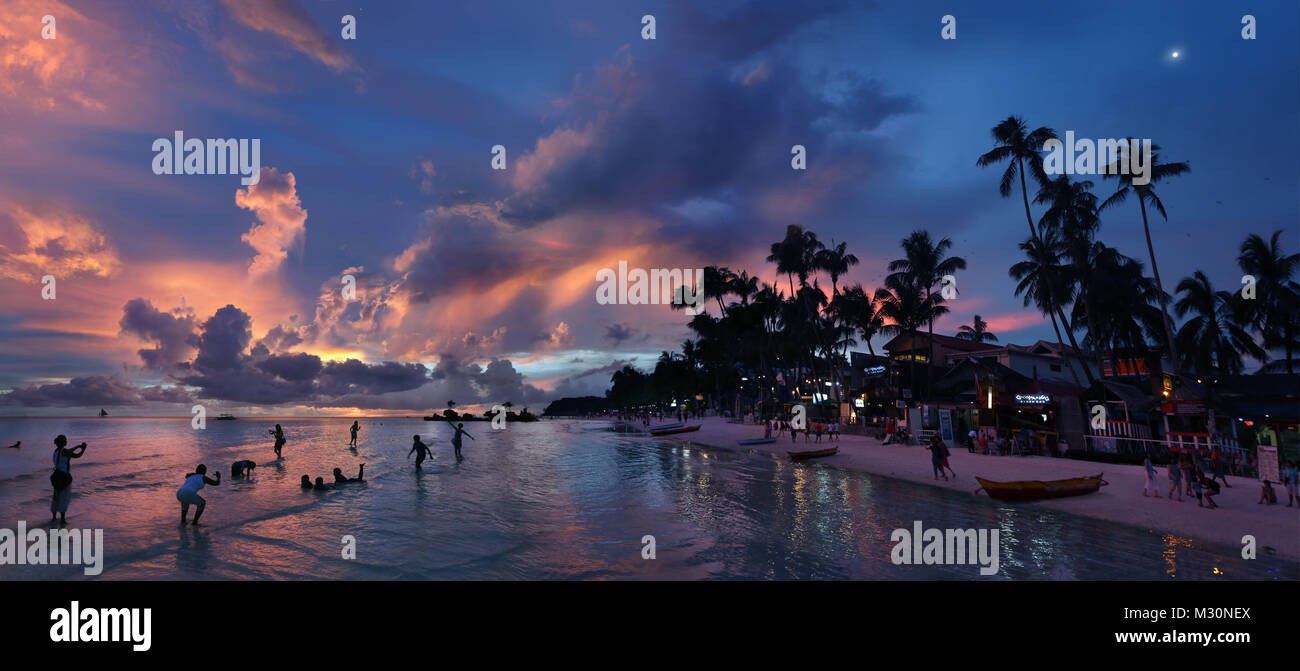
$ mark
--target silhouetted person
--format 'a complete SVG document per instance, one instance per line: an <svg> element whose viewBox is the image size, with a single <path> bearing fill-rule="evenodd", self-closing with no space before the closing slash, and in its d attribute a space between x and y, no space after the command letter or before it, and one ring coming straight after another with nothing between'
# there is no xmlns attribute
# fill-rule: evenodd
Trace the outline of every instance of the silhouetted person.
<svg viewBox="0 0 1300 671"><path fill-rule="evenodd" d="M359 427L359 423L355 420L350 428L351 439L349 445L353 447L357 446L358 435Z"/></svg>
<svg viewBox="0 0 1300 671"><path fill-rule="evenodd" d="M276 424L274 429L268 432L275 437L274 451L279 459L280 458L282 448L286 441L283 431L280 425Z"/></svg>
<svg viewBox="0 0 1300 671"><path fill-rule="evenodd" d="M231 479L251 476L253 471L256 467L256 463L250 460L240 460L231 464Z"/></svg>
<svg viewBox="0 0 1300 671"><path fill-rule="evenodd" d="M455 433L452 439L452 441L456 457L458 460L462 458L461 452L462 444L462 435L467 436L472 440L474 440L473 436L463 429L463 423L459 423L454 427Z"/></svg>
<svg viewBox="0 0 1300 671"><path fill-rule="evenodd" d="M408 454L409 459L412 453L416 453L416 471L421 470L421 464L427 457L430 451L427 445L422 443L418 434L413 437L413 445Z"/></svg>
<svg viewBox="0 0 1300 671"><path fill-rule="evenodd" d="M320 491L327 490L332 488L332 486L325 483L322 477L318 476L315 480L315 483L312 489Z"/></svg>
<svg viewBox="0 0 1300 671"><path fill-rule="evenodd" d="M66 436L59 434L54 441L56 448L53 454L54 471L51 473L50 480L54 490L51 502L52 522L58 517L61 524L66 524L66 514L71 494L70 486L73 479L70 473L70 460L81 457L88 446L85 442L73 448L66 448L67 441Z"/></svg>
<svg viewBox="0 0 1300 671"><path fill-rule="evenodd" d="M313 485L309 475L303 474L301 480L301 487L305 489L312 489Z"/></svg>
<svg viewBox="0 0 1300 671"><path fill-rule="evenodd" d="M205 509L206 500L197 493L206 485L216 486L220 484L220 472L216 472L216 480L206 477L206 466L201 464L196 467L195 472L187 474L184 482L181 487L177 490L176 497L181 504L181 524L184 525L190 505L196 505L197 509L192 524L198 527L200 518Z"/></svg>
<svg viewBox="0 0 1300 671"><path fill-rule="evenodd" d="M364 480L363 474L365 465L364 463L359 466L358 475L354 478L349 478L344 476L340 468L334 468L333 473L335 480L335 484L344 484L352 482L363 482Z"/></svg>

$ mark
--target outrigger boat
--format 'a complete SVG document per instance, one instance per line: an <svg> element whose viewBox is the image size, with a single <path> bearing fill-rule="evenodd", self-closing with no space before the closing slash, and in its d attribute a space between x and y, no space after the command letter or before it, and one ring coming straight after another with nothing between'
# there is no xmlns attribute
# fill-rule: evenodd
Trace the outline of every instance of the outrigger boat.
<svg viewBox="0 0 1300 671"><path fill-rule="evenodd" d="M792 460L799 460L822 457L835 455L839 452L837 447L816 450L802 451L788 451L789 458Z"/></svg>
<svg viewBox="0 0 1300 671"><path fill-rule="evenodd" d="M747 446L751 445L770 444L776 442L777 438L759 438L757 439L750 439L737 441L738 445Z"/></svg>
<svg viewBox="0 0 1300 671"><path fill-rule="evenodd" d="M651 435L660 436L697 431L701 428L702 425L694 425L690 426L684 426L665 428L650 429Z"/></svg>
<svg viewBox="0 0 1300 671"><path fill-rule="evenodd" d="M981 487L975 490L977 494L981 489L994 499L1002 501L1028 501L1081 495L1096 492L1100 486L1108 484L1099 473L1093 476L1086 476L1048 481L1031 480L998 482L976 477Z"/></svg>
<svg viewBox="0 0 1300 671"><path fill-rule="evenodd" d="M646 429L646 430L651 432L656 431L670 429L685 427L685 423L680 423L675 423L652 426Z"/></svg>

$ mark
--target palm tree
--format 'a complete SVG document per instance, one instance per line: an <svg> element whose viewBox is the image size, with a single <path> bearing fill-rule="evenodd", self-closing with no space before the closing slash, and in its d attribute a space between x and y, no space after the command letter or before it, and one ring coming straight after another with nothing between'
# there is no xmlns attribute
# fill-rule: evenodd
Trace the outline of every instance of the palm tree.
<svg viewBox="0 0 1300 671"><path fill-rule="evenodd" d="M1145 236L1154 277L1161 301L1164 334L1169 350L1171 362L1176 366L1179 360L1168 312L1168 297L1163 290L1150 233L1146 205L1151 204L1167 221L1167 214L1162 202L1155 192L1153 187L1158 182L1190 171L1189 165L1185 162L1162 163L1158 153L1160 146L1152 144L1150 157L1148 161L1149 179L1148 183L1141 185L1134 184L1132 171L1121 173L1117 164L1112 164L1107 167L1105 178L1118 180L1118 190L1103 202L1098 210L1104 210L1112 206L1125 201L1130 193L1135 193L1138 197L1144 228Z"/></svg>
<svg viewBox="0 0 1300 671"><path fill-rule="evenodd" d="M879 332L885 335L907 334L910 341L909 345L914 347L915 338L920 327L947 313L949 309L943 304L942 295L927 293L924 288L912 281L907 275L896 273L886 278L886 288L878 289L873 299L879 306L879 314L885 321ZM915 388L915 353L909 355L909 384Z"/></svg>
<svg viewBox="0 0 1300 671"><path fill-rule="evenodd" d="M1266 352L1254 342L1246 330L1248 318L1238 294L1215 290L1202 270L1196 270L1192 277L1183 278L1175 290L1183 296L1174 304L1176 314L1181 318L1189 314L1194 315L1178 330L1177 339L1185 358L1182 369L1208 376L1216 373L1220 375L1239 374L1243 369L1242 352L1262 361L1267 358Z"/></svg>
<svg viewBox="0 0 1300 671"><path fill-rule="evenodd" d="M976 314L973 320L973 325L963 325L959 327L959 331L956 335L957 338L978 343L985 342L997 342L998 338L992 333L987 330L988 324L982 319L980 315Z"/></svg>
<svg viewBox="0 0 1300 671"><path fill-rule="evenodd" d="M1026 217L1032 240L1038 249L1048 249L1040 239L1040 230L1035 226L1030 209L1025 174L1027 168L1041 188L1049 185L1050 181L1044 170L1041 155L1044 145L1048 140L1057 139L1055 130L1043 126L1029 132L1027 123L1020 117L1010 116L990 130L997 145L977 159L977 166L986 167L1006 161L1008 165L1001 177L999 192L1004 198L1010 196L1013 182L1019 178ZM1077 357L1081 359L1082 353L1067 323L1066 334ZM1048 307L1064 321L1062 306L1049 303ZM1050 265L1043 270L1048 274L1047 283L1055 285L1058 281L1051 277L1054 270ZM1091 381L1091 375L1085 366L1085 371ZM1049 294L1046 298L1050 301L1055 297Z"/></svg>
<svg viewBox="0 0 1300 671"><path fill-rule="evenodd" d="M1285 254L1280 247L1279 240L1283 230L1276 230L1267 242L1258 234L1251 234L1241 245L1238 263L1243 272L1256 278L1256 299L1246 302L1247 316L1252 324L1261 334L1266 348L1281 347L1285 350L1284 366L1288 375L1294 372L1292 358L1300 328L1300 286L1291 279L1300 268L1300 254Z"/></svg>
<svg viewBox="0 0 1300 671"><path fill-rule="evenodd" d="M1026 216L1032 237L1037 238L1037 231L1030 213L1028 195L1024 174L1026 169L1026 163L1040 185L1046 184L1048 179L1042 165L1041 154L1044 143L1057 137L1053 128L1041 127L1029 133L1027 123L1020 117L1010 116L990 130L997 145L977 159L977 166L984 167L1007 161L1008 165L1002 176L999 188L1000 193L1004 198L1010 196L1013 181L1019 178Z"/></svg>
<svg viewBox="0 0 1300 671"><path fill-rule="evenodd" d="M1098 199L1091 191L1094 182L1087 180L1072 182L1068 175L1061 175L1040 189L1034 202L1048 206L1039 222L1040 231L1053 228L1060 232L1062 243L1062 255L1071 262L1072 278L1076 288L1076 313L1082 311L1082 319L1075 315L1067 322L1060 305L1057 311L1062 323L1069 323L1071 332L1081 323L1085 323L1090 334L1097 330L1096 313L1091 290L1092 278L1090 261L1095 235L1101 222L1097 215ZM1093 347L1095 363L1101 368L1101 353L1099 348Z"/></svg>
<svg viewBox="0 0 1300 671"><path fill-rule="evenodd" d="M953 244L947 236L935 243L926 230L916 230L901 242L905 257L890 262L888 268L891 272L890 277L906 278L910 282L916 284L924 289L927 300L931 297L933 287L941 282L944 277L966 268L966 261L960 257L944 257ZM933 318L938 315L932 314L928 323L929 340L926 373L926 393L928 398L930 384L930 366L933 360Z"/></svg>
<svg viewBox="0 0 1300 671"><path fill-rule="evenodd" d="M849 286L832 301L832 310L842 324L856 329L862 336L871 355L876 356L870 339L882 332L884 320L876 305L874 298L859 285Z"/></svg>
<svg viewBox="0 0 1300 671"><path fill-rule="evenodd" d="M838 279L848 272L850 267L859 264L859 259L854 254L846 253L846 242L840 242L837 246L832 240L832 247L819 250L816 255L817 266L829 273L832 283L832 301L838 294L837 285Z"/></svg>
<svg viewBox="0 0 1300 671"><path fill-rule="evenodd" d="M787 274L790 284L791 296L795 294L793 279L795 274L807 274L804 265L805 254L804 250L805 236L801 226L792 224L787 226L786 234L783 240L772 244L770 248L770 255L765 258L767 262L776 264L778 274Z"/></svg>
<svg viewBox="0 0 1300 671"><path fill-rule="evenodd" d="M1018 245L1026 254L1027 259L1010 266L1009 275L1019 281L1015 291L1016 296L1023 296L1023 304L1027 307L1033 304L1044 314L1049 316L1061 348L1065 348L1057 318L1057 306L1072 301L1070 285L1061 278L1069 271L1059 263L1060 240L1055 229L1044 230L1044 236L1029 239ZM1072 363L1066 361L1077 386L1082 386ZM1090 387L1094 382L1088 367L1083 365Z"/></svg>

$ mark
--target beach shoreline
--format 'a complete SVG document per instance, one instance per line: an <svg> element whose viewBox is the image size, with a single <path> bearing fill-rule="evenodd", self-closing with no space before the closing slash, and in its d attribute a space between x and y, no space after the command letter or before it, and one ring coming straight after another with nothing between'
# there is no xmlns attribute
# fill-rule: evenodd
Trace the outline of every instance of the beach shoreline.
<svg viewBox="0 0 1300 671"><path fill-rule="evenodd" d="M1194 496L1168 501L1169 482L1164 467L1157 467L1160 499L1141 496L1146 474L1142 466L1100 463L1061 458L1030 456L992 456L968 452L964 446L950 445L950 464L958 476L945 481L933 479L928 451L921 445L885 445L871 437L845 434L836 443L805 441L801 434L797 443L791 443L788 431L771 444L740 446L737 441L764 437L762 425L731 423L717 416L687 420L686 425L701 424L700 431L666 436L682 443L742 453L767 453L784 457L789 450L809 450L834 446L841 449L837 455L815 459L820 464L973 494L978 487L975 475L990 480L1050 480L1102 473L1109 484L1093 494L1032 502L1003 504L1019 507L1032 506L1133 526L1155 533L1172 535L1239 551L1243 546L1242 536L1255 536L1257 556L1274 556L1300 561L1300 507L1258 505L1260 481L1228 475L1229 488L1223 488L1216 498L1217 510L1198 507ZM643 429L637 422L618 422L635 430ZM1286 493L1275 484L1284 502ZM651 425L676 421L667 419Z"/></svg>

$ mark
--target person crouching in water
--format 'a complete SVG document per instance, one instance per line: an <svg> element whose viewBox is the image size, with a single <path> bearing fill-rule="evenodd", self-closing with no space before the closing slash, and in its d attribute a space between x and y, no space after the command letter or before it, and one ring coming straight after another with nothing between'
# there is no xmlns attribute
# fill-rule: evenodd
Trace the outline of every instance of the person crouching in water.
<svg viewBox="0 0 1300 671"><path fill-rule="evenodd" d="M192 524L198 527L200 518L205 509L206 500L197 493L206 485L216 486L220 484L220 472L216 472L216 480L206 477L206 465L200 464L193 473L187 474L184 482L181 487L177 490L176 497L181 504L181 524L184 525L190 505L196 505L197 509Z"/></svg>
<svg viewBox="0 0 1300 671"><path fill-rule="evenodd" d="M253 471L256 467L256 463L250 460L240 460L231 464L231 478L234 479L244 477L250 477Z"/></svg>

